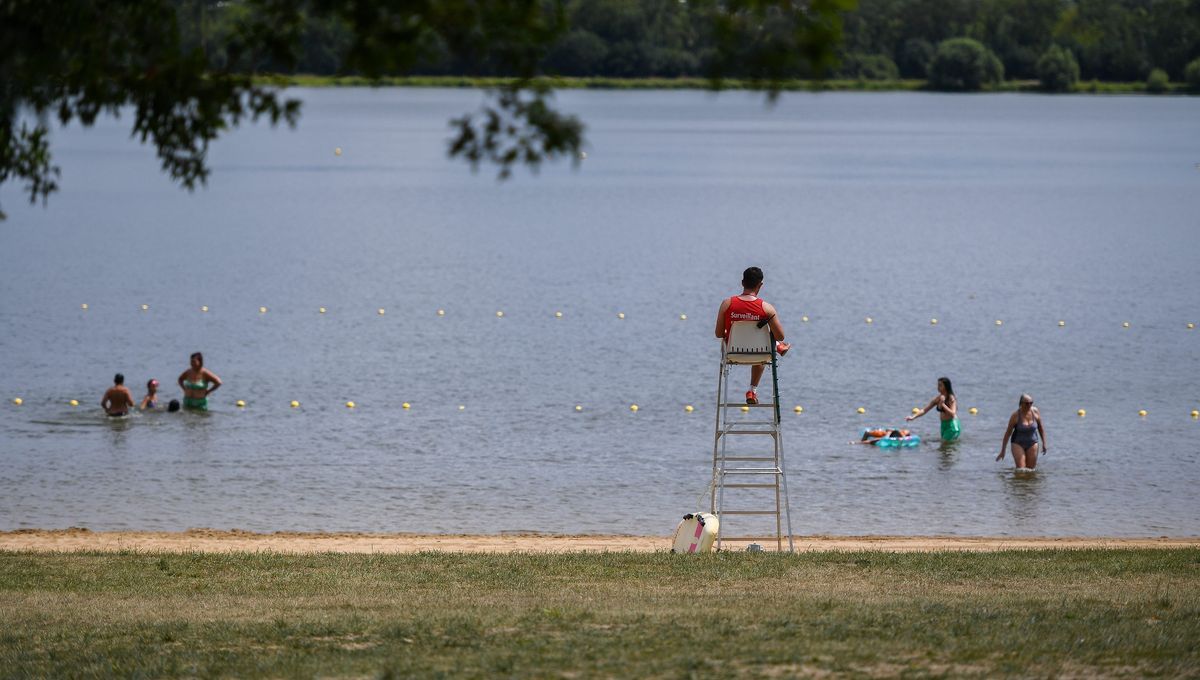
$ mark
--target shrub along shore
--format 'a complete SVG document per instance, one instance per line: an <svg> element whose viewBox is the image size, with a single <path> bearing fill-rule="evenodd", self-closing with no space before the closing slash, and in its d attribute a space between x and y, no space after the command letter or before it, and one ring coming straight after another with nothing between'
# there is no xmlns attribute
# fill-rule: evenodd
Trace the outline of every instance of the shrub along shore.
<svg viewBox="0 0 1200 680"><path fill-rule="evenodd" d="M329 87L416 87L439 88L495 88L510 82L508 78L452 76L420 76L386 77L374 80L359 76L275 75L258 77L260 82L290 87L324 88ZM712 90L711 82L703 78L620 78L598 77L548 77L538 80L542 84L557 89L637 90ZM780 83L783 91L937 91L924 80L903 79L897 80L827 79L823 80L791 80ZM1147 87L1147 82L1108 82L1088 81L1075 83L1065 92L1077 94L1160 94ZM982 92L1021 92L1040 93L1045 91L1038 80L1011 80L983 86ZM762 89L762 83L738 79L727 79L720 84L723 90L745 90ZM1185 83L1169 83L1164 93L1177 94L1198 94Z"/></svg>
<svg viewBox="0 0 1200 680"><path fill-rule="evenodd" d="M787 555L743 552L689 556L654 553L477 554L419 553L405 555L238 553L0 553L0 675L15 677L97 676L376 677L774 676L851 675L1188 676L1200 666L1200 548L893 553L862 551Z"/></svg>

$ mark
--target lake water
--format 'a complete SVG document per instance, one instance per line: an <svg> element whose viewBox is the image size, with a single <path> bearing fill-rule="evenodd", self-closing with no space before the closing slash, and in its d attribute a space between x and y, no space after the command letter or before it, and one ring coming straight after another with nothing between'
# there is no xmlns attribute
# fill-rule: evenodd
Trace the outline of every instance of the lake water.
<svg viewBox="0 0 1200 680"><path fill-rule="evenodd" d="M160 174L153 152L128 138L129 119L54 134L63 187L47 207L31 207L11 182L0 195L9 218L0 229L0 528L185 529L669 533L708 485L718 349L711 332L717 304L737 290L742 268L757 263L795 348L780 366L793 520L797 534L1200 535L1200 420L1200 331L1185 328L1200 318L1200 98L896 94L787 94L771 107L758 95L685 92L563 92L557 102L588 123L588 157L577 170L564 163L504 183L445 158L449 119L478 106L481 94L467 90L297 90L306 103L297 131L244 127L214 145L210 187L189 195ZM175 380L197 349L224 382L209 414L138 414L127 422L108 422L97 405L114 372L122 371L139 399L152 376L175 398ZM951 376L964 409L962 441L939 447L935 416L915 421L923 446L894 452L846 444L868 425L893 425L933 396L938 375ZM1011 459L993 461L1020 392L1031 392L1044 415L1050 447L1034 476L1014 476Z"/></svg>

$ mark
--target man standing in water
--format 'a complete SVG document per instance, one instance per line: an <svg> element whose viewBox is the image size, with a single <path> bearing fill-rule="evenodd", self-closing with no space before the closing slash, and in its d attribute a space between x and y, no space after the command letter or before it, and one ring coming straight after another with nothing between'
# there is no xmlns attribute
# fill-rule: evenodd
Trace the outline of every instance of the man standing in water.
<svg viewBox="0 0 1200 680"><path fill-rule="evenodd" d="M114 385L105 392L101 404L109 418L126 416L135 403L131 392L124 384L124 375L119 373L114 376Z"/></svg>
<svg viewBox="0 0 1200 680"><path fill-rule="evenodd" d="M749 267L744 271L742 279L743 290L741 294L724 300L719 309L715 329L715 336L723 341L727 339L732 324L737 321L761 321L765 319L769 325L774 339L777 343L776 349L781 356L790 349L790 344L783 342L784 331L773 306L757 296L763 285L764 274L759 267ZM765 368L765 364L751 365L750 389L746 392L746 404L758 404L757 388Z"/></svg>

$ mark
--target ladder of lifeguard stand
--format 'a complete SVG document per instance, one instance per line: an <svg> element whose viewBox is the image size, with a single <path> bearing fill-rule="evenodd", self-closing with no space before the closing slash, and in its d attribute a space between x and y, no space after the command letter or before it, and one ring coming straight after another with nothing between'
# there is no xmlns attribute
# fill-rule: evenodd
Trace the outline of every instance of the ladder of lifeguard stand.
<svg viewBox="0 0 1200 680"><path fill-rule="evenodd" d="M769 344L769 364L772 390L770 403L747 404L743 401L731 402L729 398L729 374L731 366L748 364L737 362L737 355L756 354L723 342L718 387L712 475L711 511L721 519L716 548L720 550L725 541L740 542L775 541L777 551L782 551L785 534L789 553L794 551L789 499L784 464L784 452L781 428L777 363L774 337L764 332ZM736 530L739 523L735 518L742 516L775 516L775 535L728 535L728 529ZM757 452L729 451L731 438L753 442L770 438L772 450ZM770 420L730 418L731 412L740 414L743 407L749 407L751 414L766 410L770 415ZM763 497L765 493L773 493L773 502Z"/></svg>

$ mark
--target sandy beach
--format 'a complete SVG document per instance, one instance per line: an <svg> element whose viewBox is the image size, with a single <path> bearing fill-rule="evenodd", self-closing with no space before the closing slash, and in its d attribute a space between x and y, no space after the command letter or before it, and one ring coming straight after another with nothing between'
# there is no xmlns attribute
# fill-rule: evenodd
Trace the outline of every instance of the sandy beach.
<svg viewBox="0 0 1200 680"><path fill-rule="evenodd" d="M28 529L0 533L0 550L52 552L102 551L239 552L317 553L322 552L355 553L407 553L424 551L478 553L616 551L652 552L669 550L670 541L668 536L570 535L522 533L490 535L255 532L236 530L195 529L179 532L144 532L130 531L96 532L84 528L56 530ZM802 551L849 551L878 550L896 552L940 551L945 550L980 552L1016 549L1155 548L1200 547L1200 538L992 537L926 536L816 536L796 536L796 549Z"/></svg>

